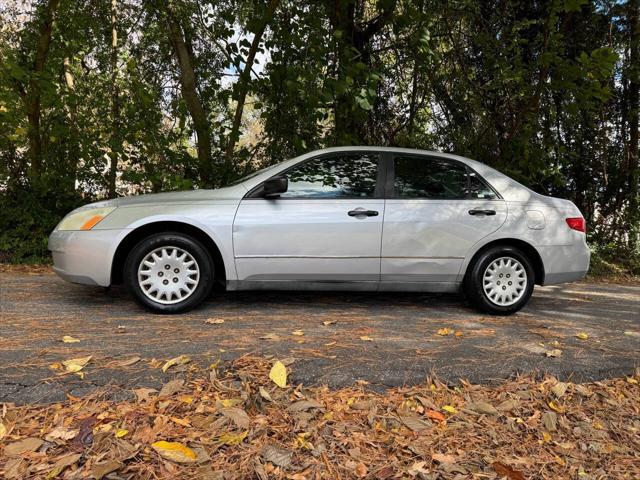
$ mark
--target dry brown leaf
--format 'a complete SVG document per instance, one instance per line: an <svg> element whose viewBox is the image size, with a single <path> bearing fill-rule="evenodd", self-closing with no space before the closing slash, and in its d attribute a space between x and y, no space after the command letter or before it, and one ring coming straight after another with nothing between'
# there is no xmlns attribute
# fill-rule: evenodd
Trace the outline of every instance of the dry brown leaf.
<svg viewBox="0 0 640 480"><path fill-rule="evenodd" d="M488 415L499 415L499 411L497 409L487 402L481 401L477 401L479 402L474 402L467 405L468 409L477 413Z"/></svg>
<svg viewBox="0 0 640 480"><path fill-rule="evenodd" d="M10 457L19 455L23 453L31 451L36 451L44 443L41 439L33 437L29 437L7 445L6 446L3 451L3 455Z"/></svg>
<svg viewBox="0 0 640 480"><path fill-rule="evenodd" d="M410 429L415 432L420 432L430 427L429 423L417 417L406 417L404 416L399 418L404 425Z"/></svg>
<svg viewBox="0 0 640 480"><path fill-rule="evenodd" d="M163 385L163 386L159 393L158 397L166 397L171 396L178 392L183 388L184 384L184 380L180 379L175 379L170 381Z"/></svg>
<svg viewBox="0 0 640 480"><path fill-rule="evenodd" d="M526 480L522 472L514 470L509 466L499 462L493 462L492 467L497 474L506 477L510 480Z"/></svg>
<svg viewBox="0 0 640 480"><path fill-rule="evenodd" d="M69 454L62 457L56 461L48 475L47 478L54 478L60 475L67 467L72 465L78 461L82 456L82 454Z"/></svg>
<svg viewBox="0 0 640 480"><path fill-rule="evenodd" d="M262 450L261 455L264 460L282 468L286 468L290 467L293 454L293 452L280 447L274 445L268 444Z"/></svg>
<svg viewBox="0 0 640 480"><path fill-rule="evenodd" d="M247 413L243 410L237 407L228 407L220 410L220 412L224 417L228 418L234 422L237 427L244 430L249 428L250 423L250 419Z"/></svg>
<svg viewBox="0 0 640 480"><path fill-rule="evenodd" d="M110 460L100 463L93 463L91 468L92 476L95 480L101 480L104 476L117 470L122 467L123 464L119 461L115 460Z"/></svg>

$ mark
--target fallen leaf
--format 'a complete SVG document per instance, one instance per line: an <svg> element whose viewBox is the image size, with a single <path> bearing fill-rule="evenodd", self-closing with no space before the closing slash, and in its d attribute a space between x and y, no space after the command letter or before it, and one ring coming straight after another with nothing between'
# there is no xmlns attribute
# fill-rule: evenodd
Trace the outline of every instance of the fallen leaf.
<svg viewBox="0 0 640 480"><path fill-rule="evenodd" d="M563 413L566 411L565 408L560 405L556 402L552 400L553 401L549 401L547 404L551 409L559 413Z"/></svg>
<svg viewBox="0 0 640 480"><path fill-rule="evenodd" d="M129 430L125 429L120 429L115 432L115 437L118 438L122 438L128 434L129 432Z"/></svg>
<svg viewBox="0 0 640 480"><path fill-rule="evenodd" d="M561 382L557 382L552 388L551 386L551 390L557 398L558 398L562 397L565 393L568 387L567 383Z"/></svg>
<svg viewBox="0 0 640 480"><path fill-rule="evenodd" d="M176 379L165 383L159 393L159 397L165 397L173 395L181 390L184 384L184 380L180 379Z"/></svg>
<svg viewBox="0 0 640 480"><path fill-rule="evenodd" d="M134 389L133 391L136 397L136 399L138 403L142 403L148 401L151 394L157 392L157 390L152 388L141 387L143 388Z"/></svg>
<svg viewBox="0 0 640 480"><path fill-rule="evenodd" d="M431 455L433 460L439 463L444 464L451 464L456 463L457 459L454 455L444 454L435 453Z"/></svg>
<svg viewBox="0 0 640 480"><path fill-rule="evenodd" d="M282 362L276 361L273 365L269 373L269 377L275 384L281 388L285 388L287 381L287 375L286 368Z"/></svg>
<svg viewBox="0 0 640 480"><path fill-rule="evenodd" d="M318 402L314 400L302 400L292 404L287 407L287 411L292 412L297 412L306 411L312 409L323 409L323 405Z"/></svg>
<svg viewBox="0 0 640 480"><path fill-rule="evenodd" d="M187 419L183 419L176 417L172 416L171 415L170 420L179 425L186 427L191 427L191 422Z"/></svg>
<svg viewBox="0 0 640 480"><path fill-rule="evenodd" d="M562 354L562 350L558 349L552 349L554 350L549 350L545 352L546 356L549 357L560 357Z"/></svg>
<svg viewBox="0 0 640 480"><path fill-rule="evenodd" d="M83 369L86 364L91 360L92 356L86 356L88 357L75 358L64 361L62 363L68 373L74 373L78 372Z"/></svg>
<svg viewBox="0 0 640 480"><path fill-rule="evenodd" d="M304 331L300 330L296 330L291 332L291 334L295 336L304 336Z"/></svg>
<svg viewBox="0 0 640 480"><path fill-rule="evenodd" d="M220 443L231 446L234 445L239 445L246 438L248 434L248 430L238 433L224 432L218 436L218 440Z"/></svg>
<svg viewBox="0 0 640 480"><path fill-rule="evenodd" d="M361 462L357 464L355 469L354 470L355 475L359 478L363 478L367 476L368 472L368 470L366 466Z"/></svg>
<svg viewBox="0 0 640 480"><path fill-rule="evenodd" d="M454 407L449 405L446 405L442 407L443 410L451 414L456 414L457 412L457 411Z"/></svg>
<svg viewBox="0 0 640 480"><path fill-rule="evenodd" d="M222 324L226 321L224 319L218 318L207 318L204 323L207 324Z"/></svg>
<svg viewBox="0 0 640 480"><path fill-rule="evenodd" d="M404 425L410 429L415 432L420 432L430 427L429 423L419 418L409 416L411 417L400 417L400 419Z"/></svg>
<svg viewBox="0 0 640 480"><path fill-rule="evenodd" d="M57 460L52 469L47 476L48 479L54 478L60 475L64 469L71 465L75 463L81 458L82 454L68 454Z"/></svg>
<svg viewBox="0 0 640 480"><path fill-rule="evenodd" d="M499 415L499 411L489 403L482 401L471 403L467 406L468 409L477 413L488 415Z"/></svg>
<svg viewBox="0 0 640 480"><path fill-rule="evenodd" d="M275 465L284 468L288 468L291 464L291 460L294 452L272 445L266 445L263 449L261 453L262 458L267 462L273 463Z"/></svg>
<svg viewBox="0 0 640 480"><path fill-rule="evenodd" d="M438 330L437 329L437 334L441 336L446 336L452 333L453 331L453 330L447 327L446 328L442 328Z"/></svg>
<svg viewBox="0 0 640 480"><path fill-rule="evenodd" d="M513 399L508 399L503 402L496 407L499 411L508 412L512 411L519 407L521 403L517 400Z"/></svg>
<svg viewBox="0 0 640 480"><path fill-rule="evenodd" d="M189 363L191 360L189 356L185 355L181 355L168 360L162 367L162 371L165 372L170 368L173 366L182 365Z"/></svg>
<svg viewBox="0 0 640 480"><path fill-rule="evenodd" d="M237 407L228 407L220 410L220 412L224 417L228 418L234 422L237 427L241 429L245 429L249 428L250 421L249 417L245 411Z"/></svg>
<svg viewBox="0 0 640 480"><path fill-rule="evenodd" d="M546 429L550 431L554 431L556 430L557 420L557 415L555 412L551 412L547 411L542 415L541 420Z"/></svg>
<svg viewBox="0 0 640 480"><path fill-rule="evenodd" d="M463 336L463 332L461 331L455 331L455 334L454 332L455 337L461 337Z"/></svg>
<svg viewBox="0 0 640 480"><path fill-rule="evenodd" d="M71 336L66 335L62 337L62 341L65 343L76 343L80 342L80 340L76 338Z"/></svg>
<svg viewBox="0 0 640 480"><path fill-rule="evenodd" d="M373 341L373 338L372 338L368 336L359 336L360 340L365 341Z"/></svg>
<svg viewBox="0 0 640 480"><path fill-rule="evenodd" d="M113 365L117 367L123 367L130 366L140 361L142 359L138 356L135 356L128 359L126 359L114 362Z"/></svg>
<svg viewBox="0 0 640 480"><path fill-rule="evenodd" d="M263 388L265 387L260 386L259 389L259 393L262 398L266 400L271 402L272 400L272 399L269 393Z"/></svg>
<svg viewBox="0 0 640 480"><path fill-rule="evenodd" d="M161 456L166 459L179 463L192 463L196 461L197 455L193 450L181 443L177 442L158 441L151 444L151 447Z"/></svg>
<svg viewBox="0 0 640 480"><path fill-rule="evenodd" d="M0 439L1 439L6 435L7 431L7 429L3 422L0 422Z"/></svg>
<svg viewBox="0 0 640 480"><path fill-rule="evenodd" d="M41 439L33 437L29 437L24 439L7 445L4 449L3 454L8 457L17 456L23 453L31 451L36 451L44 443Z"/></svg>
<svg viewBox="0 0 640 480"><path fill-rule="evenodd" d="M497 474L501 476L506 477L510 480L526 480L522 472L514 470L510 466L503 464L499 462L492 462L492 467Z"/></svg>
<svg viewBox="0 0 640 480"><path fill-rule="evenodd" d="M420 476L424 475L425 477L429 472L429 470L424 468L427 462L425 461L422 461L418 462L414 462L414 464L409 468L407 472L410 476L415 477L420 475Z"/></svg>
<svg viewBox="0 0 640 480"><path fill-rule="evenodd" d="M93 427L97 420L96 416L90 416L81 421L78 431L78 434L72 439L72 444L79 448L83 448L92 444L94 439L93 432Z"/></svg>
<svg viewBox="0 0 640 480"><path fill-rule="evenodd" d="M280 338L277 334L272 333L268 333L270 334L266 334L258 338L268 340L276 341L281 339Z"/></svg>
<svg viewBox="0 0 640 480"><path fill-rule="evenodd" d="M324 321L321 323L325 326L327 326L332 325L337 323L337 321L335 320L327 320L329 321Z"/></svg>
<svg viewBox="0 0 640 480"><path fill-rule="evenodd" d="M101 463L93 463L91 468L92 476L95 480L100 480L106 475L115 471L120 468L123 464L119 461L115 460L111 460Z"/></svg>
<svg viewBox="0 0 640 480"><path fill-rule="evenodd" d="M634 337L640 337L640 332L632 331L624 331L624 335Z"/></svg>
<svg viewBox="0 0 640 480"><path fill-rule="evenodd" d="M45 436L45 440L52 441L57 439L62 440L70 440L76 437L79 432L79 429L72 429L62 426L55 428L49 433Z"/></svg>
<svg viewBox="0 0 640 480"><path fill-rule="evenodd" d="M433 410L429 410L426 412L426 416L431 419L441 422L445 422L446 418L443 413Z"/></svg>
<svg viewBox="0 0 640 480"><path fill-rule="evenodd" d="M585 340L589 338L588 334L584 332L580 332L575 335L577 339Z"/></svg>

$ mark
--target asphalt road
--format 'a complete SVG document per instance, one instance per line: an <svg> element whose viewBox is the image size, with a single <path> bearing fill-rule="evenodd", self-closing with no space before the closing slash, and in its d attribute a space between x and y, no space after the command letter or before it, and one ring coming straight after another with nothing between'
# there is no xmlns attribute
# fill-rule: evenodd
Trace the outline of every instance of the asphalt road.
<svg viewBox="0 0 640 480"><path fill-rule="evenodd" d="M0 272L0 402L30 403L62 401L68 394L79 396L104 387L114 399L131 395L131 389L142 386L155 388L186 372L174 367L164 374L158 366L174 356L187 355L195 362L205 367L221 359L222 364L246 354L288 359L292 381L340 388L362 379L375 389L422 383L431 373L453 383L462 378L484 384L525 372L549 373L576 382L629 374L640 365L640 286L586 283L541 288L537 286L528 308L511 317L493 317L477 314L457 295L268 292L215 294L204 306L188 314L169 316L150 314L134 303L123 288L106 289L68 284L50 273ZM93 355L82 378L73 374L62 375L50 366L63 360ZM119 366L118 362L138 356L142 359L131 366ZM62 343L64 334L81 340L76 343ZM225 321L221 323L206 323L207 319ZM560 356L546 356L555 349ZM587 339L576 337L585 332Z"/></svg>

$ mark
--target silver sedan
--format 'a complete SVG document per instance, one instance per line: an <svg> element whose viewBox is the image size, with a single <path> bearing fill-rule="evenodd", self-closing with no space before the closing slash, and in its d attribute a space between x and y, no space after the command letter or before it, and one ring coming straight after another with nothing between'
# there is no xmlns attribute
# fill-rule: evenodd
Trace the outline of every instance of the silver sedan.
<svg viewBox="0 0 640 480"><path fill-rule="evenodd" d="M535 285L548 285L582 279L588 270L590 255L585 239L585 220L571 201L539 195L485 164L454 155L398 148L344 147L311 152L252 174L225 188L134 196L93 203L68 213L48 239L57 274L70 282L104 286L125 283L141 304L155 311L171 313L194 308L208 296L216 282L231 290L265 289L451 292L463 290L472 304L485 313L510 314L525 306Z"/></svg>

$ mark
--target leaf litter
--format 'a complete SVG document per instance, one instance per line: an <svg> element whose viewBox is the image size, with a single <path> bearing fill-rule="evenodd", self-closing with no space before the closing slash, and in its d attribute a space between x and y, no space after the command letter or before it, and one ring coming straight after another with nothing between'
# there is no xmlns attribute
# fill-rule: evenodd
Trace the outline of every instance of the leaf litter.
<svg viewBox="0 0 640 480"><path fill-rule="evenodd" d="M287 383L285 363L246 355L212 375L208 371L192 370L187 379L166 383L163 394L151 389L136 389L135 400L115 402L98 393L47 406L3 404L0 414L4 435L0 455L0 478L13 479L33 478L222 479L268 478L279 479L468 479L640 479L640 371L629 377L582 384L524 376L492 386L473 385L463 381L455 388L430 377L420 386L390 389L381 394L368 390L365 383L337 390Z"/></svg>

